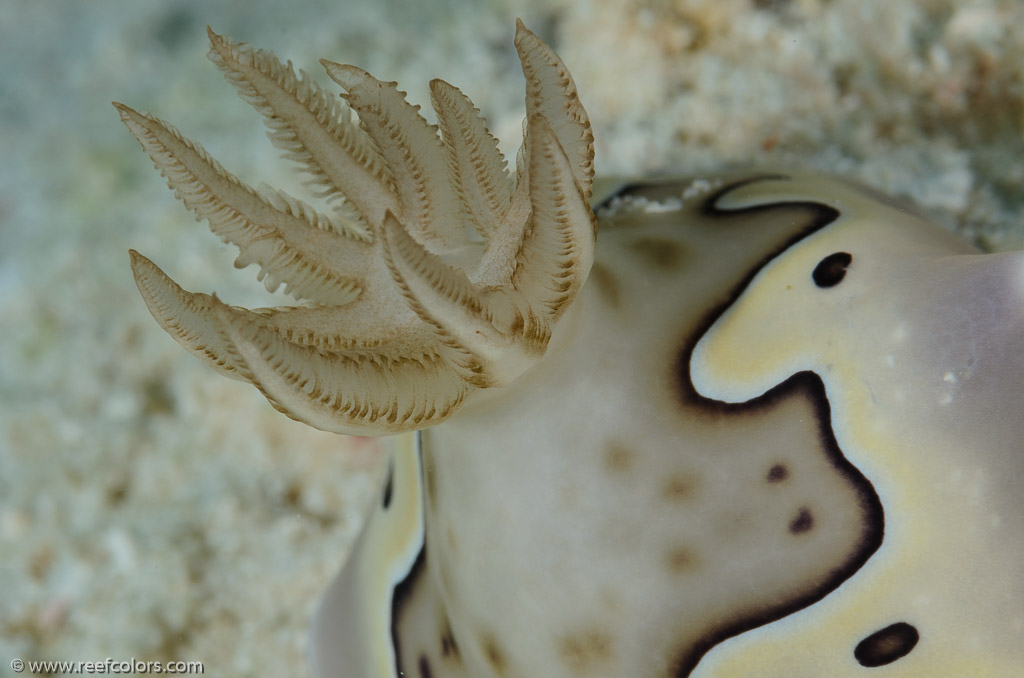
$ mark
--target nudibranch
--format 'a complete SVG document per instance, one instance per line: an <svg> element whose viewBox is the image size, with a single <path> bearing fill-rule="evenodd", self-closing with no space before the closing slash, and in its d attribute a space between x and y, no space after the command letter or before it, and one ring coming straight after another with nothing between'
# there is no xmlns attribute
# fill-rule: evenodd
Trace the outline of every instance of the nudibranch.
<svg viewBox="0 0 1024 678"><path fill-rule="evenodd" d="M272 141L301 167L331 207L327 214L273 188L249 188L171 126L117 103L120 116L187 207L240 252L236 265L257 264L269 290L283 284L301 305L250 310L182 289L140 253L130 255L136 283L153 317L180 343L219 372L251 383L286 415L324 430L357 435L399 435L366 524L316 616L311 655L314 675L363 678L668 677L957 676L1016 678L1024 674L1024 448L1024 254L984 255L900 202L849 182L786 171L757 171L632 183L593 197L593 136L574 82L559 56L520 23L514 38L526 80L525 140L511 172L471 100L443 80L430 83L437 126L428 123L396 87L352 66L322 62L346 103L269 54L210 32L210 57L270 126Z"/></svg>

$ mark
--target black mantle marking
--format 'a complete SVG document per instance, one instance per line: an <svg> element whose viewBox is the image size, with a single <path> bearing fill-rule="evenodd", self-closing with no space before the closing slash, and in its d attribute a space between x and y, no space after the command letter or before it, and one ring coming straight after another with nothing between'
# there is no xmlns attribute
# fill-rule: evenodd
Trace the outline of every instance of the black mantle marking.
<svg viewBox="0 0 1024 678"><path fill-rule="evenodd" d="M692 352L700 339L726 310L742 295L756 275L767 265L792 246L836 221L841 214L829 205L808 201L781 201L737 209L721 209L717 203L728 193L744 186L763 181L792 180L789 176L781 174L762 174L731 182L705 197L700 212L709 218L764 214L770 211L798 207L807 210L813 215L808 224L750 269L723 302L709 311L690 335L682 340L675 371L677 393L683 405L717 416L769 409L781 400L797 395L805 395L813 405L822 447L832 465L857 492L866 520L866 530L849 559L809 592L757 613L732 620L710 631L700 640L681 653L674 665L675 678L687 678L707 652L724 640L776 621L819 602L857 572L880 547L884 537L884 513L881 501L873 485L842 453L831 426L830 406L822 380L814 372L804 371L795 374L758 397L742 403L729 403L707 398L698 394L693 384L690 369ZM637 185L631 185L627 190L636 190Z"/></svg>

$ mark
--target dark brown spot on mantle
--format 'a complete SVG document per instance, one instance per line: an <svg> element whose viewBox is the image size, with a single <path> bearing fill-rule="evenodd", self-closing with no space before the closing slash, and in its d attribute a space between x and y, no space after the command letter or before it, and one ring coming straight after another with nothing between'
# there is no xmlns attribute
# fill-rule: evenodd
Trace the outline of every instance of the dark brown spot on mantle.
<svg viewBox="0 0 1024 678"><path fill-rule="evenodd" d="M574 672L580 675L584 675L595 667L604 666L612 657L612 637L607 633L600 630L591 630L583 633L566 636L559 641L559 653L566 665Z"/></svg>
<svg viewBox="0 0 1024 678"><path fill-rule="evenodd" d="M482 648L485 659L498 676L503 676L507 667L507 661L504 653L498 644L496 639L491 634L485 634L481 641Z"/></svg>
<svg viewBox="0 0 1024 678"><path fill-rule="evenodd" d="M666 566L670 573L675 574L682 574L690 572L697 568L697 558L693 551L685 547L678 547L669 551L666 556Z"/></svg>
<svg viewBox="0 0 1024 678"><path fill-rule="evenodd" d="M618 472L624 472L629 470L633 466L636 456L635 452L622 444L613 442L607 446L604 456L604 465L609 471Z"/></svg>
<svg viewBox="0 0 1024 678"><path fill-rule="evenodd" d="M788 479L790 474L789 470L784 464L776 464L771 467L766 476L766 480L770 483L777 483L782 482Z"/></svg>
<svg viewBox="0 0 1024 678"><path fill-rule="evenodd" d="M665 499L671 502L678 503L688 500L693 494L695 482L691 477L681 474L677 474L669 477L664 486L663 491L663 495Z"/></svg>
<svg viewBox="0 0 1024 678"><path fill-rule="evenodd" d="M441 628L440 646L442 657L457 660L461 658L460 650L452 629L448 618L444 617L440 624Z"/></svg>
<svg viewBox="0 0 1024 678"><path fill-rule="evenodd" d="M669 272L678 268L685 259L685 250L681 244L675 241L662 238L647 238L638 238L630 242L628 246L646 265L653 269L664 272Z"/></svg>
<svg viewBox="0 0 1024 678"><path fill-rule="evenodd" d="M429 662L426 656L421 654L418 660L418 667L420 675L420 678L433 678L433 674L430 668Z"/></svg>
<svg viewBox="0 0 1024 678"><path fill-rule="evenodd" d="M814 517L810 510L806 507L801 507L798 512L797 516L790 522L789 527L790 534L800 534L808 532L813 528L814 522Z"/></svg>

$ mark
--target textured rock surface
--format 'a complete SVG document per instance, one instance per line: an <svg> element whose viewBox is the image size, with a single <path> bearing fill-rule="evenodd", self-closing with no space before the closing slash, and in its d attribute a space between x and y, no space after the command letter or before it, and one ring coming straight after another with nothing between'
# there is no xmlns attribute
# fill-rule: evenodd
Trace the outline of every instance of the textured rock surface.
<svg viewBox="0 0 1024 678"><path fill-rule="evenodd" d="M397 80L415 102L426 103L429 78L441 76L465 90L481 108L508 155L519 145L523 85L511 40L517 14L556 49L572 70L595 127L599 173L689 173L726 165L793 164L838 172L915 200L991 248L1021 247L1024 129L1024 6L1011 0L777 0L489 2L466 8L453 0L370 2L246 3L230 9L193 2L36 3L8 2L0 16L0 148L0 476L0 659L124 659L201 660L211 675L301 675L308 620L317 598L343 556L371 489L375 444L315 432L277 415L252 388L220 378L189 356L152 322L130 279L127 248L143 250L191 290L215 290L232 304L273 304L247 269L226 274L236 254L188 217L118 120L111 98L169 119L244 179L302 192L263 134L262 123L205 58L205 25L270 50L321 78L319 57L357 64L383 79Z"/></svg>

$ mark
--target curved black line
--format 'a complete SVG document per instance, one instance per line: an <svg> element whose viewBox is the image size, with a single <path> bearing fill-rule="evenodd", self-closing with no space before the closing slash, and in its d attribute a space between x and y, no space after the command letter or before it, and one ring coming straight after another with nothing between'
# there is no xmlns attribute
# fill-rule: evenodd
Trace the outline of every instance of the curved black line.
<svg viewBox="0 0 1024 678"><path fill-rule="evenodd" d="M718 306L712 308L682 343L676 369L676 385L682 404L717 416L768 409L783 399L798 395L806 396L814 409L821 445L834 468L849 482L859 496L861 506L867 519L866 531L849 560L831 573L822 583L802 596L726 624L709 632L680 656L675 665L676 678L686 678L710 649L727 639L778 620L817 603L856 573L881 546L884 536L884 513L881 501L871 482L843 455L831 426L831 410L823 382L817 374L806 370L796 373L760 396L743 403L728 403L700 396L693 385L690 368L692 352L699 340L748 287L755 276L769 263L795 244L832 223L840 216L838 211L829 206L814 202L786 201L732 210L719 208L717 202L728 193L742 186L765 180L790 180L788 176L767 174L734 182L707 197L700 210L706 217L718 219L728 216L747 216L796 207L809 210L814 215L808 226L795 234L751 269Z"/></svg>
<svg viewBox="0 0 1024 678"><path fill-rule="evenodd" d="M884 536L884 513L882 503L872 484L842 453L830 425L830 408L821 379L813 372L801 371L759 397L744 403L732 404L708 399L697 406L707 411L724 414L771 408L777 402L801 393L808 397L814 409L822 448L831 464L853 487L866 517L866 530L849 559L842 565L834 570L818 585L803 595L726 624L709 632L680 656L675 666L676 678L687 678L706 653L725 640L776 621L819 602L857 572L880 547ZM687 364L685 377L681 374L680 379L689 379L688 360L692 345L684 353L686 359L679 361Z"/></svg>
<svg viewBox="0 0 1024 678"><path fill-rule="evenodd" d="M389 460L389 464L384 488L382 496L382 507L385 511L390 507L393 491L393 487L394 465L393 460Z"/></svg>
<svg viewBox="0 0 1024 678"><path fill-rule="evenodd" d="M403 670L402 656L398 630L398 625L401 611L411 598L416 587L420 582L421 578L426 575L426 539L407 576L393 589L391 619L391 634L392 647L396 662L396 676L407 676L412 674Z"/></svg>
<svg viewBox="0 0 1024 678"><path fill-rule="evenodd" d="M392 592L391 619L390 636L396 664L396 676L403 676L412 675L403 670L401 648L398 631L399 619L404 608L413 597L416 587L426 575L426 551L427 547L426 528L425 484L423 480L425 476L422 431L417 431L416 455L420 469L421 494L423 517L423 540L422 545L406 577L395 586ZM388 489L390 489L394 467L393 463L389 468L388 483Z"/></svg>

